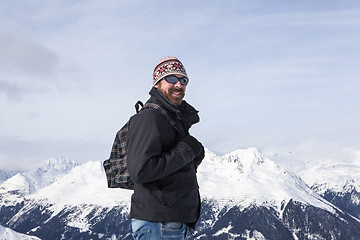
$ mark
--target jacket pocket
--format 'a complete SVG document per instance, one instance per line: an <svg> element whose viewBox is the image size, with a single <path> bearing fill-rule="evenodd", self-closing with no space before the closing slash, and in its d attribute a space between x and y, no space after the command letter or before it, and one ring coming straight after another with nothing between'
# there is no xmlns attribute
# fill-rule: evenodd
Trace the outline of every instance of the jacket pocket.
<svg viewBox="0 0 360 240"><path fill-rule="evenodd" d="M167 190L162 191L162 203L166 205L171 206L175 204L182 199L189 195L194 191L198 191L198 184L196 178L186 181L184 181L179 184L171 191L165 191Z"/></svg>

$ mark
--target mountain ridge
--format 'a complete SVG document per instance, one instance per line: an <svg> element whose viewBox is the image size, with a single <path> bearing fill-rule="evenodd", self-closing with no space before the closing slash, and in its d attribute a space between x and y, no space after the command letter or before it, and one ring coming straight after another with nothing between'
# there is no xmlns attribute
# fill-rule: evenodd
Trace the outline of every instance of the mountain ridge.
<svg viewBox="0 0 360 240"><path fill-rule="evenodd" d="M346 239L339 237L343 235L355 240L350 234L360 234L360 230L357 232L351 228L360 228L360 220L347 214L345 209L336 206L322 197L292 172L287 170L266 157L256 148L238 149L220 157L206 149L205 158L198 169L198 176L202 201L202 209L201 218L196 232L200 239L252 239L257 236L266 239L310 239L309 237L318 235L328 237L327 233L334 224L340 226L331 236L335 239ZM63 170L59 171L52 171L51 164L44 164L49 167L46 171L42 171L31 180L38 183L39 188L29 191L27 174L23 173L12 177L0 185L0 203L1 209L0 214L1 224L17 231L38 236L44 239L60 239L59 236L67 236L67 238L81 238L104 239L116 236L126 239L130 239L130 229L128 216L132 191L120 189L107 189L106 177L100 161L93 161L82 164L75 164L70 161L65 161L67 166L60 164L52 167ZM317 224L327 220L327 225L322 226ZM351 229L347 228L343 221L349 222ZM51 177L43 178L51 173L56 174ZM284 238L272 238L277 235ZM50 227L56 225L56 230Z"/></svg>
<svg viewBox="0 0 360 240"><path fill-rule="evenodd" d="M24 234L18 233L8 228L6 228L0 225L0 239L7 240L40 240L40 238L33 236L29 236Z"/></svg>

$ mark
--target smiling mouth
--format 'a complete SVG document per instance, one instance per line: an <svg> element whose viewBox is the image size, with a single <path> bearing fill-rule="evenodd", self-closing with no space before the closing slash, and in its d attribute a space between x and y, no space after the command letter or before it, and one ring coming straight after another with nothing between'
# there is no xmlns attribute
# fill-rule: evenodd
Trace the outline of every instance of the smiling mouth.
<svg viewBox="0 0 360 240"><path fill-rule="evenodd" d="M183 95L183 91L171 91L171 94L177 96L182 96Z"/></svg>

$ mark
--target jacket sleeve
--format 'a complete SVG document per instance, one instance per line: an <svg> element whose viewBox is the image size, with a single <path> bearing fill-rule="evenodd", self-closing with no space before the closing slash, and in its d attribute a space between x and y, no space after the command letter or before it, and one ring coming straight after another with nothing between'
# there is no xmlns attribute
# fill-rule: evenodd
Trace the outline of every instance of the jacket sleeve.
<svg viewBox="0 0 360 240"><path fill-rule="evenodd" d="M134 116L130 121L128 148L127 164L131 179L133 182L142 184L162 179L176 172L194 160L195 155L190 146L183 142L174 142L175 136L170 135L175 133L171 126L161 114L155 111L148 110ZM163 147L170 144L169 140L174 141L173 146L167 149Z"/></svg>

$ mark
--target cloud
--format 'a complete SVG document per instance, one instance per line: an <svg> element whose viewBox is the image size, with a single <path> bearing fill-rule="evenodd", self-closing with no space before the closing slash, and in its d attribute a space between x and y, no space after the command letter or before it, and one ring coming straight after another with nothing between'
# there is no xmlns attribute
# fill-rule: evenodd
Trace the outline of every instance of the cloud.
<svg viewBox="0 0 360 240"><path fill-rule="evenodd" d="M35 98L47 97L56 92L61 94L72 90L79 91L84 91L87 87L84 83L84 79L88 79L89 71L85 74L81 65L67 58L63 59L64 55L56 53L62 49L57 45L52 45L51 49L42 43L43 40L27 40L33 38L25 35L20 37L0 33L0 71L2 74L0 81L0 94L4 93L8 100L14 102L19 102L31 95ZM73 55L77 54L73 51Z"/></svg>
<svg viewBox="0 0 360 240"><path fill-rule="evenodd" d="M10 83L6 81L2 80L0 80L0 93L5 93L5 94L9 101L18 101L22 100L21 91L21 90L16 84Z"/></svg>
<svg viewBox="0 0 360 240"><path fill-rule="evenodd" d="M58 64L59 60L56 54L50 50L45 46L38 43L18 38L8 35L0 34L0 71L9 73L13 75L23 74L25 75L48 76L53 74Z"/></svg>

